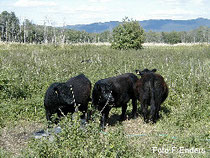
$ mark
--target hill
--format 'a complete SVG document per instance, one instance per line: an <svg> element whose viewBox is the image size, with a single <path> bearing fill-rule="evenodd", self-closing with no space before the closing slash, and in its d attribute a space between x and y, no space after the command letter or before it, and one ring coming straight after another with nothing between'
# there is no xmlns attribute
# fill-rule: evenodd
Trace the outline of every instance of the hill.
<svg viewBox="0 0 210 158"><path fill-rule="evenodd" d="M198 19L182 20L174 20L170 19L156 20L147 20L139 21L142 27L147 31L151 30L152 31L159 32L182 31L189 31L197 28L201 26L205 26L210 27L210 19L200 18L196 18ZM98 33L103 32L107 30L111 30L115 27L121 22L118 21L109 21L111 22L107 22L101 23L103 22L88 24L71 25L67 25L65 28L82 31L83 30L90 33Z"/></svg>

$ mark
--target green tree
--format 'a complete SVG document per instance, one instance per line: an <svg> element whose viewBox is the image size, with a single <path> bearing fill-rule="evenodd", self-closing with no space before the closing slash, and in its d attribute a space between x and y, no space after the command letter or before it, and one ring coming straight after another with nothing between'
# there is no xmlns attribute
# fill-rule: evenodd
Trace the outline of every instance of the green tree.
<svg viewBox="0 0 210 158"><path fill-rule="evenodd" d="M193 30L195 34L196 38L196 41L194 42L202 42L200 43L204 42L208 42L208 39L210 35L208 31L210 29L208 27L204 26L200 26L200 27L194 30Z"/></svg>
<svg viewBox="0 0 210 158"><path fill-rule="evenodd" d="M112 35L110 31L108 30L106 31L105 31L99 34L100 38L100 42L110 42L112 39Z"/></svg>
<svg viewBox="0 0 210 158"><path fill-rule="evenodd" d="M172 44L181 43L181 33L173 31L174 32L163 32L161 33L164 43L167 43Z"/></svg>
<svg viewBox="0 0 210 158"><path fill-rule="evenodd" d="M158 43L162 42L161 39L161 33L157 32L154 32L150 30L151 31L146 32L145 35L145 42L151 43L152 42Z"/></svg>
<svg viewBox="0 0 210 158"><path fill-rule="evenodd" d="M140 49L142 48L142 44L144 41L144 31L142 27L140 26L139 22L132 20L131 20L126 17L127 18L123 19L123 22L113 29L113 40L111 44L112 48L117 49Z"/></svg>
<svg viewBox="0 0 210 158"><path fill-rule="evenodd" d="M16 41L18 40L18 36L17 36L19 29L19 19L16 17L14 12L8 13L10 12L4 11L0 14L0 32L1 40L4 41Z"/></svg>

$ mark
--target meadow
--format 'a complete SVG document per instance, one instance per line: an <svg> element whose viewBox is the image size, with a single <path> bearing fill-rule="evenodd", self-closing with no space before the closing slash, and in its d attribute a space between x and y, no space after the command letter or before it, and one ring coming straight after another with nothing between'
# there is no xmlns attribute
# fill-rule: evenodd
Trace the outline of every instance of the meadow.
<svg viewBox="0 0 210 158"><path fill-rule="evenodd" d="M209 83L210 79L210 45L174 46L146 46L140 50L112 50L110 46L78 45L48 45L8 44L0 43L0 157L210 157L209 143L210 139L209 115L210 113L209 97L210 89ZM165 102L162 104L161 117L156 124L144 123L140 113L137 119L129 119L132 107L130 102L127 112L128 120L121 122L117 122L122 109L112 109L109 118L109 125L104 133L99 130L99 118L96 113L92 122L91 120L85 129L81 129L78 119L71 120L71 116L66 117L61 121L60 125L63 129L61 133L55 136L55 140L43 139L35 139L32 137L34 132L47 128L47 125L43 103L45 93L50 84L54 82L63 82L74 76L83 73L89 78L92 83L92 87L97 80L129 72L134 73L136 69L142 69L146 68L151 69L156 68L158 73L164 77L169 89L169 95ZM138 101L138 107L140 112L140 106Z"/></svg>

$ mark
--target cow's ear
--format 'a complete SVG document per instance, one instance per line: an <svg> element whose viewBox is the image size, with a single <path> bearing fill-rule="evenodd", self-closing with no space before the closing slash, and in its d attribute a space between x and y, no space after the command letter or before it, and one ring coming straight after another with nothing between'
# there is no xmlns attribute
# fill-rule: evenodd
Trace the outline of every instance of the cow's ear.
<svg viewBox="0 0 210 158"><path fill-rule="evenodd" d="M109 83L108 85L109 89L113 89L113 83Z"/></svg>
<svg viewBox="0 0 210 158"><path fill-rule="evenodd" d="M99 91L100 89L100 84L97 84L96 87Z"/></svg>
<svg viewBox="0 0 210 158"><path fill-rule="evenodd" d="M137 75L140 75L140 71L139 70L135 70Z"/></svg>
<svg viewBox="0 0 210 158"><path fill-rule="evenodd" d="M70 92L72 93L73 91L73 86L71 84L69 87Z"/></svg>
<svg viewBox="0 0 210 158"><path fill-rule="evenodd" d="M152 69L152 72L156 72L158 70L156 69Z"/></svg>
<svg viewBox="0 0 210 158"><path fill-rule="evenodd" d="M59 91L57 87L56 88L55 86L54 91L57 96L59 93Z"/></svg>
<svg viewBox="0 0 210 158"><path fill-rule="evenodd" d="M136 70L136 74L142 76L143 76L144 73L142 71L138 70Z"/></svg>

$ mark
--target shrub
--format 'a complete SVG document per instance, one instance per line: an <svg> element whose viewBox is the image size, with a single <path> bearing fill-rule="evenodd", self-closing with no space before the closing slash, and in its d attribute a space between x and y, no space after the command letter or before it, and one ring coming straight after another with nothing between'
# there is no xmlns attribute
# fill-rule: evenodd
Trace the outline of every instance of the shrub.
<svg viewBox="0 0 210 158"><path fill-rule="evenodd" d="M142 44L144 40L144 31L142 27L140 25L138 21L131 20L127 18L123 19L123 20L122 24L119 24L115 29L114 27L113 34L113 40L112 45L111 43L112 48L117 49L140 49L142 48Z"/></svg>
<svg viewBox="0 0 210 158"><path fill-rule="evenodd" d="M136 152L134 152L135 148L129 145L127 138L126 138L122 128L118 128L109 132L105 133L100 131L99 124L99 117L95 116L94 119L95 121L89 123L89 124L85 126L81 126L79 114L73 114L73 117L69 115L61 120L60 125L62 129L61 133L54 135L53 139L44 138L37 140L32 141L29 146L28 150L23 153L24 157L73 157L131 157L135 157Z"/></svg>

